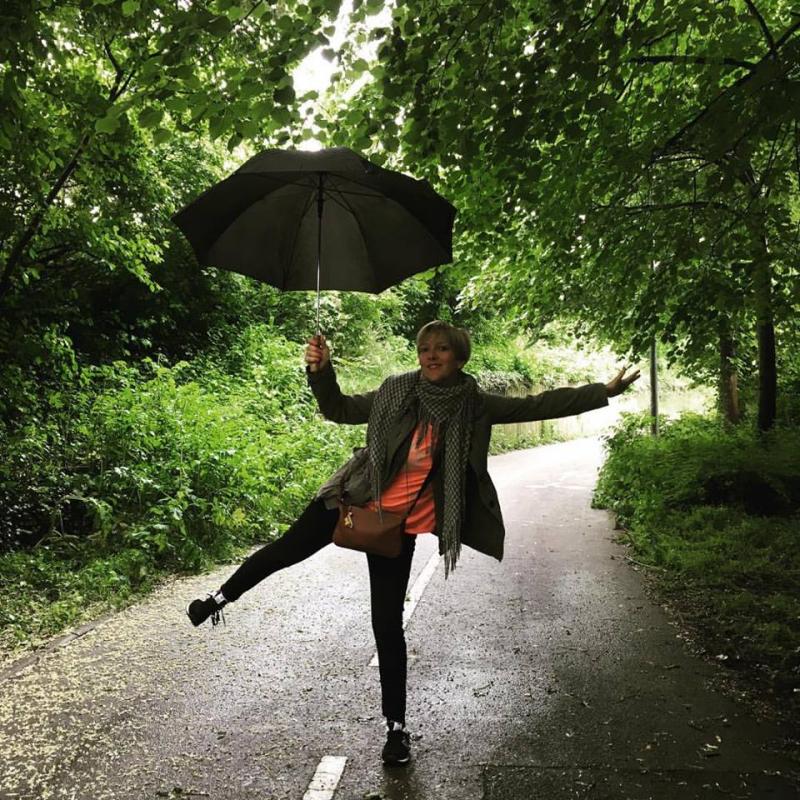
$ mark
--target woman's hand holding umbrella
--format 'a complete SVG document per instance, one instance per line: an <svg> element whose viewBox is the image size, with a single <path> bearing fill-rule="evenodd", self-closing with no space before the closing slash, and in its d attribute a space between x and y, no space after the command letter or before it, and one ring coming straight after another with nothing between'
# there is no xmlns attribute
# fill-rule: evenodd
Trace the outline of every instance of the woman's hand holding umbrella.
<svg viewBox="0 0 800 800"><path fill-rule="evenodd" d="M311 372L316 372L322 370L330 361L330 350L324 336L319 335L311 338L308 341L305 353L305 360L308 365Z"/></svg>

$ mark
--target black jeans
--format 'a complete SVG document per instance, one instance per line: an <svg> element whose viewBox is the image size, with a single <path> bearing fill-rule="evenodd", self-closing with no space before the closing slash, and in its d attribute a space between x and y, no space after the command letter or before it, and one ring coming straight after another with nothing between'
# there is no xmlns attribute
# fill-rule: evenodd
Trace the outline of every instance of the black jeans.
<svg viewBox="0 0 800 800"><path fill-rule="evenodd" d="M407 669L407 653L403 625L403 608L417 536L406 535L403 541L403 551L399 557L393 558L371 555L367 556L370 581L372 625L378 652L383 714L389 719L405 724ZM323 501L315 500L309 505L282 537L258 550L245 561L221 588L226 599L232 602L269 575L304 560L331 542L338 515L338 509L327 509Z"/></svg>

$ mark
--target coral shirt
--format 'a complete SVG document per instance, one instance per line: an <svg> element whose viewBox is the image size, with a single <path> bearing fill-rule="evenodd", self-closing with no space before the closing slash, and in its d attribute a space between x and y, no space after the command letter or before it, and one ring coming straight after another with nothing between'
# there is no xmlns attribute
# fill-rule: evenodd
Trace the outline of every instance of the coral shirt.
<svg viewBox="0 0 800 800"><path fill-rule="evenodd" d="M433 464L433 453L434 443L432 426L428 425L425 437L418 445L419 428L414 430L406 464L381 494L381 509L400 515L405 515L424 482ZM409 534L432 532L435 527L435 510L432 480L420 496L406 520L405 532ZM367 507L376 510L378 504L371 500Z"/></svg>

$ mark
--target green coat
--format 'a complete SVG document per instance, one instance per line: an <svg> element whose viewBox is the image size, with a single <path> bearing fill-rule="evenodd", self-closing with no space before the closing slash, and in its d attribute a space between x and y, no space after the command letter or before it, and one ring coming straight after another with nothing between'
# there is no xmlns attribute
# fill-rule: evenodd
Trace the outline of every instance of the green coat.
<svg viewBox="0 0 800 800"><path fill-rule="evenodd" d="M503 555L504 525L495 488L488 473L487 464L492 425L533 421L576 415L608 404L606 388L601 382L574 388L560 388L525 397L510 397L478 391L477 417L474 423L467 470L465 515L462 521L461 539L463 544L501 560ZM355 395L344 395L337 382L334 369L329 365L320 372L307 372L309 384L323 415L334 422L348 424L367 424L376 391ZM389 438L390 469L385 484L389 484L406 461L416 417L410 408L398 421ZM366 459L357 454L320 488L317 497L334 507L341 478L356 465L363 465ZM362 475L362 481L347 482L348 499L357 506L370 499L368 480ZM437 528L441 526L440 510L443 506L442 482L438 473L433 478Z"/></svg>

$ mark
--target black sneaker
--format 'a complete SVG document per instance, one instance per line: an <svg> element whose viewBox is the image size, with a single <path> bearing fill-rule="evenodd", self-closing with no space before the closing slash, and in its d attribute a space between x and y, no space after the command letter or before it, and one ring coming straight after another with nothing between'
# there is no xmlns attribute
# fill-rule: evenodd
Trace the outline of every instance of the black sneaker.
<svg viewBox="0 0 800 800"><path fill-rule="evenodd" d="M201 624L210 617L212 622L212 626L216 626L220 621L225 622L224 613L221 611L225 603L219 603L213 595L209 594L204 599L194 599L187 607L186 612L192 623L195 627Z"/></svg>
<svg viewBox="0 0 800 800"><path fill-rule="evenodd" d="M407 764L410 760L410 737L408 732L403 729L394 729L390 728L387 733L387 739L382 752L382 760L385 765L392 766L399 766Z"/></svg>

